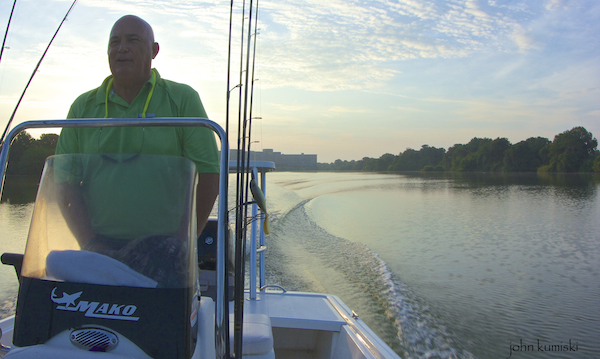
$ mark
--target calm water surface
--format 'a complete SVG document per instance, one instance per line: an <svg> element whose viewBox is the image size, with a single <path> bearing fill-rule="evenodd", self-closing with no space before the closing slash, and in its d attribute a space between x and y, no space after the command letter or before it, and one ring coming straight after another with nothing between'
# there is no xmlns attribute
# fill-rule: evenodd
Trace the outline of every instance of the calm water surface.
<svg viewBox="0 0 600 359"><path fill-rule="evenodd" d="M33 209L33 203L25 204L16 204L0 203L0 253L23 253L25 246L27 233ZM15 304L18 288L18 284L15 270L12 266L0 265L0 318L7 316L9 314L14 314Z"/></svg>
<svg viewBox="0 0 600 359"><path fill-rule="evenodd" d="M445 176L311 173L272 173L269 197L276 209L280 205L278 197L290 200L294 195L299 197L298 205L282 212L270 244L284 260L280 262L287 271L280 280L287 285L301 284L298 289L332 292L340 296L402 356L413 358L443 357L514 358L600 358L600 204L597 181L586 176L539 177L535 175L494 176L490 175ZM286 282L286 275L294 279Z"/></svg>
<svg viewBox="0 0 600 359"><path fill-rule="evenodd" d="M405 358L600 358L600 214L599 181L590 176L539 177L535 175L451 175L274 172L268 175L267 199L274 219L272 233L267 239L267 266L269 283L282 285L289 289L332 293L338 295L353 309L395 350ZM18 205L2 203L0 207L0 241L2 251L22 251L32 208L31 204ZM0 273L2 313L7 315L13 306L17 285L13 268L2 266Z"/></svg>

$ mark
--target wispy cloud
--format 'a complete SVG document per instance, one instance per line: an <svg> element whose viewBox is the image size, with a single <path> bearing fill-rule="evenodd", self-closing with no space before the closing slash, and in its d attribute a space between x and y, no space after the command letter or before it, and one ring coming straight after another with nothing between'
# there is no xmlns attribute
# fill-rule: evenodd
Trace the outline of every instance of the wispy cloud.
<svg viewBox="0 0 600 359"><path fill-rule="evenodd" d="M365 109L356 109L345 107L337 106L333 106L328 109L329 112L340 113L363 113L370 112L369 110Z"/></svg>
<svg viewBox="0 0 600 359"><path fill-rule="evenodd" d="M310 106L304 105L290 105L274 103L269 103L268 105L274 108L285 111L294 111L292 112L305 110Z"/></svg>
<svg viewBox="0 0 600 359"><path fill-rule="evenodd" d="M377 1L366 2L354 1L310 1L288 0L264 4L262 14L266 29L262 40L263 66L268 69L269 79L273 87L283 83L313 90L326 91L345 89L362 89L378 87L392 79L399 71L402 61L413 59L466 57L483 48L493 48L497 51L511 51L506 42L513 43L518 49L530 49L536 47L534 40L515 19L520 11L492 4L484 8L475 1L424 1L402 0L397 2Z"/></svg>

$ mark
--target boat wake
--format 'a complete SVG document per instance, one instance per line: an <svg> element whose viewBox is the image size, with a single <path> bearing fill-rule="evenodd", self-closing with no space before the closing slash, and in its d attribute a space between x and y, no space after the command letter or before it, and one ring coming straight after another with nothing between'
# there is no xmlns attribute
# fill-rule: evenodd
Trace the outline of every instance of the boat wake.
<svg viewBox="0 0 600 359"><path fill-rule="evenodd" d="M273 224L273 230L267 241L267 283L280 285L289 290L331 293L338 296L345 302L394 350L403 358L475 358L472 354L465 350L456 348L451 335L439 321L429 313L428 306L420 301L388 268L385 262L365 245L334 236L316 224L306 213L305 206L309 201L305 201L277 219Z"/></svg>

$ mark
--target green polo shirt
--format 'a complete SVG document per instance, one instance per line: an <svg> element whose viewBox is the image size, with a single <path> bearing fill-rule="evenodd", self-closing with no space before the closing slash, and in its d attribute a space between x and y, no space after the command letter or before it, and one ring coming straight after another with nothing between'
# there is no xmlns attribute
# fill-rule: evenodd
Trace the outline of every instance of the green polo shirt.
<svg viewBox="0 0 600 359"><path fill-rule="evenodd" d="M64 128L61 133L56 150L56 154L71 153L134 153L161 154L181 156L191 159L195 163L199 173L219 173L219 156L214 134L211 130L201 127L111 127L109 128ZM189 86L160 78L158 72L154 69L157 76L155 88L146 113L146 117L207 117L198 93ZM104 118L106 112L105 103L107 86L111 77L109 76L100 87L85 93L78 97L72 105L67 118ZM108 118L141 118L145 103L152 86L152 75L133 102L129 104L118 95L111 91L108 97Z"/></svg>
<svg viewBox="0 0 600 359"><path fill-rule="evenodd" d="M203 127L105 127L101 128L63 128L58 141L56 154L90 154L75 156L57 156L55 181L59 183L67 182L80 188L89 213L92 228L96 234L114 239L126 241L152 234L173 234L179 227L186 209L178 201L183 196L173 194L189 186L173 185L173 176L181 173L182 178L187 176L186 172L176 172L168 158L142 155L168 155L188 158L195 163L196 171L200 173L219 173L219 155L213 131ZM207 117L197 92L186 85L162 79L157 73L156 84L145 117ZM79 96L71 107L67 118L105 118L106 92L110 77L97 88ZM152 86L152 76L130 105L111 90L108 97L108 118L135 118L140 117ZM99 157L92 154L104 154Z"/></svg>

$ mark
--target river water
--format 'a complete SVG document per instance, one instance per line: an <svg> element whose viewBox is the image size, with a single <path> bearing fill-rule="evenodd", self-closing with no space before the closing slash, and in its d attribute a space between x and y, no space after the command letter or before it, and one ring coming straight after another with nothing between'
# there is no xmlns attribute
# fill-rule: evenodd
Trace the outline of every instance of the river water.
<svg viewBox="0 0 600 359"><path fill-rule="evenodd" d="M325 292L339 295L383 339L404 358L600 358L600 179L583 175L560 176L469 174L403 174L274 172L268 175L267 197L272 219L272 234L267 237L267 284L279 284L290 290ZM33 205L1 203L0 208L0 244L3 251L22 251ZM13 268L0 268L2 316L12 311L17 286Z"/></svg>

